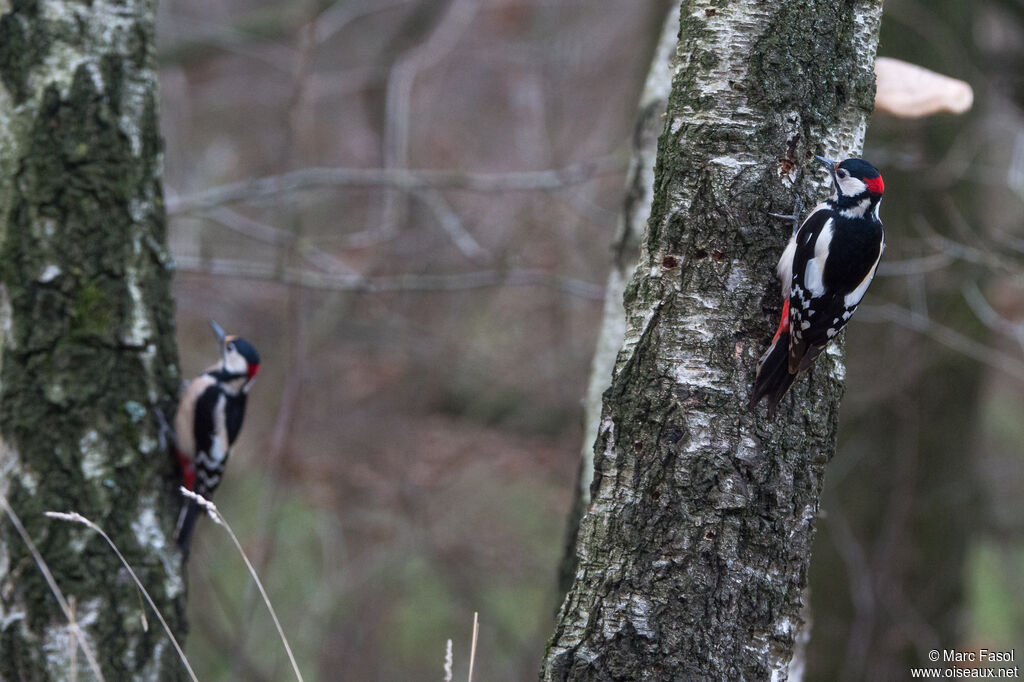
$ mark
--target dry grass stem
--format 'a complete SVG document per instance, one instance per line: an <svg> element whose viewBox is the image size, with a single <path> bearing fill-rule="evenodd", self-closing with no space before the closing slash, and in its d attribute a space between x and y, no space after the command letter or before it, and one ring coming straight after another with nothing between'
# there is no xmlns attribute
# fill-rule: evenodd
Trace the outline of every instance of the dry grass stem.
<svg viewBox="0 0 1024 682"><path fill-rule="evenodd" d="M180 491L185 497L198 503L207 513L214 522L225 529L241 556L253 580L256 585L271 616L287 654L294 673L299 682L304 681L289 643L267 593L254 568L235 534L229 525L220 514L215 504L203 497L181 486Z"/></svg>
<svg viewBox="0 0 1024 682"><path fill-rule="evenodd" d="M87 644L84 634L77 622L69 604L56 582L49 568L29 536L17 515L9 504L5 496L0 495L0 504L10 519L16 530L29 550L37 566L44 577L52 593L58 602L62 611L69 622L69 626L86 658L90 668L100 682L106 682L97 660Z"/></svg>
<svg viewBox="0 0 1024 682"><path fill-rule="evenodd" d="M50 518L84 525L101 535L117 556L130 575L137 587L138 591L146 600L154 612L174 647L193 682L199 682L182 648L155 603L137 575L115 544L102 528L87 518L76 512L65 513L49 511L44 514ZM144 612L140 611L144 629L148 630L148 625Z"/></svg>
<svg viewBox="0 0 1024 682"><path fill-rule="evenodd" d="M479 627L478 612L474 612L473 629L470 656L468 678L467 682L472 682L474 664L475 662L475 656L478 638Z"/></svg>

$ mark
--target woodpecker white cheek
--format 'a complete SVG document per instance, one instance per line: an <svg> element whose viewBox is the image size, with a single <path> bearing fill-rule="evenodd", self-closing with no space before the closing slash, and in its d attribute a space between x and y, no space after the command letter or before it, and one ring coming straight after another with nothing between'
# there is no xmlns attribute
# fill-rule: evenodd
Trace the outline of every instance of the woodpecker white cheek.
<svg viewBox="0 0 1024 682"><path fill-rule="evenodd" d="M842 194L850 197L857 196L867 190L867 186L860 179L852 177L847 177L839 180L839 182Z"/></svg>

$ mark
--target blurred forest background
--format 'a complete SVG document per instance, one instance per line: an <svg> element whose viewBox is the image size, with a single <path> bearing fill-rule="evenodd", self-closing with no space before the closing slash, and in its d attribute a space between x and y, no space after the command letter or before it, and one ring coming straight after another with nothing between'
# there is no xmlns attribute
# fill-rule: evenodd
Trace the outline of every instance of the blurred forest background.
<svg viewBox="0 0 1024 682"><path fill-rule="evenodd" d="M489 681L534 679L559 600L555 583L579 459L582 406L620 204L638 96L669 2L547 0L356 0L283 3L266 0L162 0L158 24L166 182L183 376L193 376L216 357L208 318L253 341L264 358L245 428L216 501L258 563L307 679L439 679L446 638L454 639L456 676L465 675L474 610L482 621L475 675ZM848 332L848 380L839 450L830 468L812 571L813 619L809 679L896 679L934 648L1024 646L1024 397L1024 6L1017 0L886 0L880 51L968 81L976 90L970 114L907 121L875 116L864 154L886 174L884 268ZM206 522L198 532L190 568L190 657L202 679L277 680L289 674L271 623L224 536Z"/></svg>

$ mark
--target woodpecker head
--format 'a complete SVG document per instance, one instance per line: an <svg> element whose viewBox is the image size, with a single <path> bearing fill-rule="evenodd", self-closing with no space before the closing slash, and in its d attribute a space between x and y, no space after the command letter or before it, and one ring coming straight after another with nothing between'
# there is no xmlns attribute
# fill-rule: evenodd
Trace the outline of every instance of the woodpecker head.
<svg viewBox="0 0 1024 682"><path fill-rule="evenodd" d="M245 339L235 335L227 335L224 331L215 321L211 320L211 325L220 342L221 362L214 369L225 375L224 379L229 384L243 378L241 390L245 391L259 370L260 358L255 348Z"/></svg>
<svg viewBox="0 0 1024 682"><path fill-rule="evenodd" d="M834 185L832 199L851 206L855 205L867 200L865 207L880 200L884 191L884 183L879 171L869 163L861 159L851 158L838 162L827 159L820 156L814 157L830 171Z"/></svg>

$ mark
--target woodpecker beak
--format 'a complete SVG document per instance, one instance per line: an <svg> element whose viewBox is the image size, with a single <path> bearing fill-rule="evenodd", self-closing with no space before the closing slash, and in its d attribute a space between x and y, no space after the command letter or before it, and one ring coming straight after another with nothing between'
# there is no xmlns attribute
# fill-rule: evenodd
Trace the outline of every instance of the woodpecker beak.
<svg viewBox="0 0 1024 682"><path fill-rule="evenodd" d="M219 343L222 360L222 364L226 366L227 361L226 358L226 334L222 327L214 320L210 319L210 324L217 338Z"/></svg>
<svg viewBox="0 0 1024 682"><path fill-rule="evenodd" d="M218 340L222 345L225 341L226 333L220 325L216 321L211 319L210 321L210 325L214 332Z"/></svg>
<svg viewBox="0 0 1024 682"><path fill-rule="evenodd" d="M838 183L835 171L836 165L837 167L837 162L823 157L818 155L814 155L814 158L828 169L832 177L833 182L838 186Z"/></svg>
<svg viewBox="0 0 1024 682"><path fill-rule="evenodd" d="M823 157L818 155L814 155L814 158L827 168L830 172L834 172L835 167L837 162Z"/></svg>

